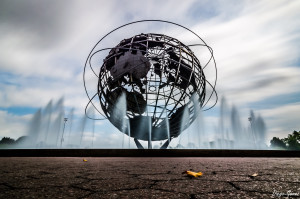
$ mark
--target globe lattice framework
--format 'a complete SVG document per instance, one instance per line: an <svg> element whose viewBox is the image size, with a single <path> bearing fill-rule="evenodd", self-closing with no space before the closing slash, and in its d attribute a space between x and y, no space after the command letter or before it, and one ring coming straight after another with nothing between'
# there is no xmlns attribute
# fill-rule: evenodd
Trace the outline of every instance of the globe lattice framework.
<svg viewBox="0 0 300 199"><path fill-rule="evenodd" d="M131 38L125 39L109 52L109 54L105 59L99 74L98 92L102 109L111 123L115 125L120 131L125 132L124 125L124 118L113 116L114 109L118 99L124 92L126 96L127 106L126 119L132 121L140 119L143 117L150 117L152 121L152 141L159 140L168 138L166 133L167 129L167 117L169 121L170 137L176 137L180 134L180 130L185 129L195 118L195 105L190 100L193 94L198 96L198 98L196 106L202 106L205 98L205 77L199 61L192 51L185 45L176 39L165 35L148 33L137 35ZM181 120L186 106L189 112L189 122L182 127ZM131 136L144 140L148 140L147 132L138 137L141 133L139 132L135 133L131 126Z"/></svg>
<svg viewBox="0 0 300 199"><path fill-rule="evenodd" d="M206 79L203 70L212 59L215 63L211 48L204 43L204 46L208 48L211 54L210 60L203 66L188 45L184 44L177 39L163 34L149 33L145 34L139 34L123 40L116 46L112 48L107 48L95 51L91 51L86 63L89 63L92 70L98 78L97 92L92 99L88 96L90 101L99 113L101 113L94 105L92 101L96 95L98 95L100 104L105 117L117 128L122 132L133 138L136 143L138 148L143 148L138 140L148 141L148 148L151 148L151 141L168 140L161 148L166 148L172 139L179 136L181 132L190 126L197 116L202 107L210 100L213 93L215 93L215 85L210 84ZM100 68L99 77L95 72L91 64L91 59L100 52L107 49L111 50L105 58ZM207 83L214 90L207 99L206 93ZM171 22L157 20L161 22L175 24ZM114 31L115 29L102 38L100 41ZM133 22L133 23L144 22L144 21ZM200 37L194 34L203 41ZM132 24L130 23L123 26Z"/></svg>

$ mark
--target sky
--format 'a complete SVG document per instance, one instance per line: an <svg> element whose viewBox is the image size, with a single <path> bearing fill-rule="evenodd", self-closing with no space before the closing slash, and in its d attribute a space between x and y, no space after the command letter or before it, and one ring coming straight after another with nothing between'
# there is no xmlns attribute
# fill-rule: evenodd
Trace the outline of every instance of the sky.
<svg viewBox="0 0 300 199"><path fill-rule="evenodd" d="M251 110L264 119L267 129L267 141L276 136L282 138L296 130L300 130L300 14L300 1L282 0L265 1L261 0L230 0L226 1L214 0L161 1L157 0L140 1L136 0L126 1L95 1L89 0L85 1L73 0L66 1L50 0L41 1L35 0L18 1L14 0L0 0L0 138L4 136L16 138L26 134L30 120L38 109L46 106L51 99L58 101L63 95L65 109L69 110L74 106L77 117L83 115L84 108L88 101L83 86L82 75L85 61L90 51L97 41L112 29L133 21L145 19L158 19L171 21L185 26L195 32L213 49L218 71L217 91L219 96L225 96L228 106L236 106L240 113L241 120L245 126L249 125L248 118ZM115 128L106 121L97 122L95 139L101 140L106 143L119 138L120 134ZM204 114L206 126L213 126L218 122L220 102L216 107Z"/></svg>

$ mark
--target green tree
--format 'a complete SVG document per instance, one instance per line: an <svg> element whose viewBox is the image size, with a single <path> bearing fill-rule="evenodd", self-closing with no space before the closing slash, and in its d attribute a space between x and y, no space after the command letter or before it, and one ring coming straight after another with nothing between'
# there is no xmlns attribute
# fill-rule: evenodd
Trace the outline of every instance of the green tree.
<svg viewBox="0 0 300 199"><path fill-rule="evenodd" d="M0 142L0 144L14 144L15 142L15 140L9 137L3 137Z"/></svg>
<svg viewBox="0 0 300 199"><path fill-rule="evenodd" d="M27 139L28 139L28 136L22 136L18 138L15 142L17 144L19 144L23 142Z"/></svg>
<svg viewBox="0 0 300 199"><path fill-rule="evenodd" d="M278 149L285 149L287 148L285 143L283 139L279 139L278 137L272 137L274 138L270 141L271 145L271 148Z"/></svg>
<svg viewBox="0 0 300 199"><path fill-rule="evenodd" d="M290 133L287 138L284 138L284 142L286 143L288 149L291 150L300 150L300 131L296 132L298 131L294 131L291 135Z"/></svg>

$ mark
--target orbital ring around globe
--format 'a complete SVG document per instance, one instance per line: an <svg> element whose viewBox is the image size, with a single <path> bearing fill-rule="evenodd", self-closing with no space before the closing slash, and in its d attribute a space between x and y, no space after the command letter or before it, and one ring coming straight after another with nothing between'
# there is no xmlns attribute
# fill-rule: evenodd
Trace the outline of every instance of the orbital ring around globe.
<svg viewBox="0 0 300 199"><path fill-rule="evenodd" d="M210 109L216 105L218 97L215 89L217 78L217 70L212 48L207 45L196 33L181 25L172 22L161 20L142 20L125 24L109 32L97 42L90 52L87 58L84 69L83 77L85 90L89 100L86 106L85 111L88 118L96 120L102 120L107 119L122 132L132 137L142 140L150 140L154 141L176 137L194 121L198 114L200 109L204 111ZM186 45L177 39L164 34L154 33L146 33L136 34L122 40L116 46L95 50L104 39L117 30L130 25L143 22L158 22L170 24L183 28L196 36L202 43ZM90 96L86 85L86 72L88 65L92 72L98 79L97 92ZM192 46L206 47L210 53L210 58L206 63L202 64L191 49ZM147 132L142 135L134 133L138 130L130 130L130 125L134 126L149 120L152 131L151 138L147 137ZM93 66L92 59L105 50L109 50L98 72L96 72ZM203 70L212 62L215 69L215 80L212 84L207 80ZM95 108L97 112L103 116L103 118L91 118L87 113L87 109L90 104ZM126 102L125 109L116 105L122 96ZM102 112L97 108L93 101L97 96L101 106ZM215 101L210 107L203 109L212 98L215 94ZM211 93L206 97L207 86L211 88ZM162 135L167 128L170 132L168 136ZM182 118L190 118L182 123ZM124 120L128 125L124 125ZM129 134L132 131L134 135Z"/></svg>

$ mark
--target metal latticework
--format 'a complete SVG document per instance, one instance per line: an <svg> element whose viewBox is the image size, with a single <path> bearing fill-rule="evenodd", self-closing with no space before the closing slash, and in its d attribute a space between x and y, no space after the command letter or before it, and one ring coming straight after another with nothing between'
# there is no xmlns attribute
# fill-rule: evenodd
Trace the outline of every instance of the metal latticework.
<svg viewBox="0 0 300 199"><path fill-rule="evenodd" d="M120 118L112 119L112 115L118 98L124 93L126 94L127 108L126 119L144 116L152 117L152 127L157 128L167 128L166 119L168 117L170 128L170 135L177 137L180 133L180 129L182 130L189 126L196 117L195 106L202 107L205 99L205 77L199 61L190 48L174 38L165 35L148 33L137 35L131 38L125 39L119 43L116 47L112 48L102 65L99 76L98 92L102 109L107 117L117 128L123 131L121 122L125 118ZM188 110L188 117L187 124L181 124L185 106ZM195 95L196 101L191 101L192 95Z"/></svg>
<svg viewBox="0 0 300 199"><path fill-rule="evenodd" d="M97 42L87 58L84 70L84 84L89 101L93 105L97 111L107 119L122 132L134 138L139 149L141 146L137 140L143 140L148 141L149 149L151 146L151 141L155 141L169 139L161 148L166 148L172 138L178 137L183 130L184 130L194 121L202 107L205 107L214 94L216 97L215 102L209 109L216 105L217 99L215 88L217 75L213 84L207 82L203 69L212 61L216 71L216 64L214 59L212 50L197 34L183 26L171 22L159 20L143 20L126 24L115 29L110 32ZM96 46L105 38L115 31L123 27L142 22L157 22L171 24L182 28L190 32L203 43L199 44L186 45L175 38L162 34L151 33L145 34L139 34L123 40L114 47L95 50ZM85 78L86 68L88 64L91 70L98 79L97 93L90 97L87 90ZM201 63L190 48L198 46L207 48L210 54L210 58L207 62ZM108 49L110 51L101 64L99 72L96 72L93 67L93 59ZM98 96L102 111L102 113L96 107L92 100ZM207 93L207 87L211 87L209 95Z"/></svg>

